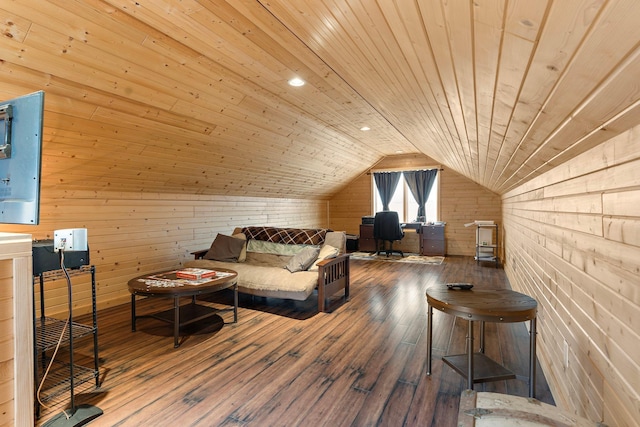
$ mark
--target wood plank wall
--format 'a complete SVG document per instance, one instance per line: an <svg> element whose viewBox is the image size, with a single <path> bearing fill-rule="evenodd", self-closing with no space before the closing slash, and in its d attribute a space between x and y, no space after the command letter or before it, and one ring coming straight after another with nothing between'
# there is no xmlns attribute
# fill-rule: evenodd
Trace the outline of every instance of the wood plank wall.
<svg viewBox="0 0 640 427"><path fill-rule="evenodd" d="M41 203L41 220L39 226L0 226L0 231L30 233L34 239L52 238L54 230L68 228L87 228L91 261L96 267L98 308L103 308L128 302L130 298L127 288L127 281L135 276L154 271L177 267L191 257L190 251L208 248L218 232L228 234L237 226L262 225L308 227L326 227L328 219L327 201L311 200L169 194L127 193L83 191L66 192L53 189L44 183ZM65 316L67 311L67 293L65 281L46 282L45 289L46 315ZM91 310L90 277L77 276L73 279L74 301L74 314L82 314Z"/></svg>
<svg viewBox="0 0 640 427"><path fill-rule="evenodd" d="M539 303L538 354L558 405L596 421L602 420L610 426L636 426L640 416L640 294L640 173L640 127L636 127L561 165L502 197L507 259L506 271L513 288L536 298ZM565 350L569 360L565 365Z"/></svg>
<svg viewBox="0 0 640 427"><path fill-rule="evenodd" d="M14 406L14 337L13 288L12 260L1 260L0 263L0 410L1 418L0 425L10 425L15 421Z"/></svg>
<svg viewBox="0 0 640 427"><path fill-rule="evenodd" d="M31 236L27 234L0 233L0 426L32 426L34 421L33 406L34 383L33 366L33 332L31 294L29 286L31 279Z"/></svg>
<svg viewBox="0 0 640 427"><path fill-rule="evenodd" d="M446 221L445 236L447 243L447 254L452 255L462 255L471 256L475 254L475 229L464 227L464 224L477 220L493 220L500 224L502 219L501 201L500 196L447 168L440 172L440 220ZM330 228L337 230L343 230L351 234L358 234L362 216L372 215L373 193L372 176L364 172L332 198L329 205L330 213ZM399 155L385 158L370 169L377 170L405 168L418 168L439 166L435 160L423 155Z"/></svg>

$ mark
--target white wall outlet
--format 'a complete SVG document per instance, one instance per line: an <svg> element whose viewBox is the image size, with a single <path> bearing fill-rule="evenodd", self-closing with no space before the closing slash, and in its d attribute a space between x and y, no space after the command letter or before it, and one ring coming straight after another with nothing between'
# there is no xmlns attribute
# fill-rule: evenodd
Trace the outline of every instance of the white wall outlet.
<svg viewBox="0 0 640 427"><path fill-rule="evenodd" d="M63 229L54 231L54 251L58 252L61 250L66 251L84 251L88 250L87 233L87 229L83 228L78 228L74 229Z"/></svg>

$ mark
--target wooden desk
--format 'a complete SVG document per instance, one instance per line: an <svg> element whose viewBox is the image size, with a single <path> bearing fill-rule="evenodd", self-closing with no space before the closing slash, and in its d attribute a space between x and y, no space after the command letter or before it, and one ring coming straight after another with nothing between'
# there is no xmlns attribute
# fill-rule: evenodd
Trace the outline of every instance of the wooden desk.
<svg viewBox="0 0 640 427"><path fill-rule="evenodd" d="M473 389L473 384L477 383L517 378L513 373L484 354L484 322L530 322L530 354L529 375L527 379L529 384L529 397L535 397L536 343L536 322L537 302L529 296L510 290L503 289L487 290L449 290L445 284L428 288L426 294L428 304L427 329L427 374L431 375L432 361L432 319L434 307L442 312L468 320L468 330L466 348L466 354L444 356L443 361L457 372L467 379L468 389ZM474 321L480 321L480 349L479 353L474 353L473 344L474 338L473 325Z"/></svg>
<svg viewBox="0 0 640 427"><path fill-rule="evenodd" d="M422 246L421 237L421 231L422 223L401 223L405 236L399 241L394 243L394 248L402 251L406 253L421 253ZM376 243L373 232L373 224L361 224L358 245L360 251L367 252L373 252L377 250Z"/></svg>

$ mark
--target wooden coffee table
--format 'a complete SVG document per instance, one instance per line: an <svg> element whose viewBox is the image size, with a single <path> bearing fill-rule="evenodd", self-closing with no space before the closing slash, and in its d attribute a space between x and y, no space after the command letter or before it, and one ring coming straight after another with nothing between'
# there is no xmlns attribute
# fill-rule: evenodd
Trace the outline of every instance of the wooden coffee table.
<svg viewBox="0 0 640 427"><path fill-rule="evenodd" d="M234 314L233 323L237 323L238 296L237 285L237 272L227 269L216 269L217 275L212 278L193 280L181 279L176 277L176 270L148 274L131 279L128 283L128 288L131 294L132 331L136 331L136 320L140 317L150 317L173 324L174 328L174 348L179 347L179 333L180 327L202 320L220 313L233 310ZM136 296L174 298L174 308L158 313L141 316L136 315ZM196 296L218 292L233 287L234 297L233 307L218 309L196 303ZM181 306L178 300L182 297L192 297L191 303Z"/></svg>

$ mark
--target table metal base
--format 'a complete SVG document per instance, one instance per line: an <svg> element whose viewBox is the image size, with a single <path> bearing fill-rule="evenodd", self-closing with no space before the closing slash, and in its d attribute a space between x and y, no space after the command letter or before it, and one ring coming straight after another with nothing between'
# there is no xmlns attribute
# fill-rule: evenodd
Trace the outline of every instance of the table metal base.
<svg viewBox="0 0 640 427"><path fill-rule="evenodd" d="M180 297L174 297L174 307L161 312L139 316L136 313L136 295L132 293L131 300L132 326L132 331L136 332L136 319L144 317L149 317L169 323L173 324L174 330L174 348L178 348L180 344L179 341L179 332L181 327L194 323L213 316L223 312L233 311L234 315L233 323L237 323L238 315L238 303L237 286L234 285L234 306L229 308L219 309L199 304L197 304L194 297L191 303L180 306Z"/></svg>

